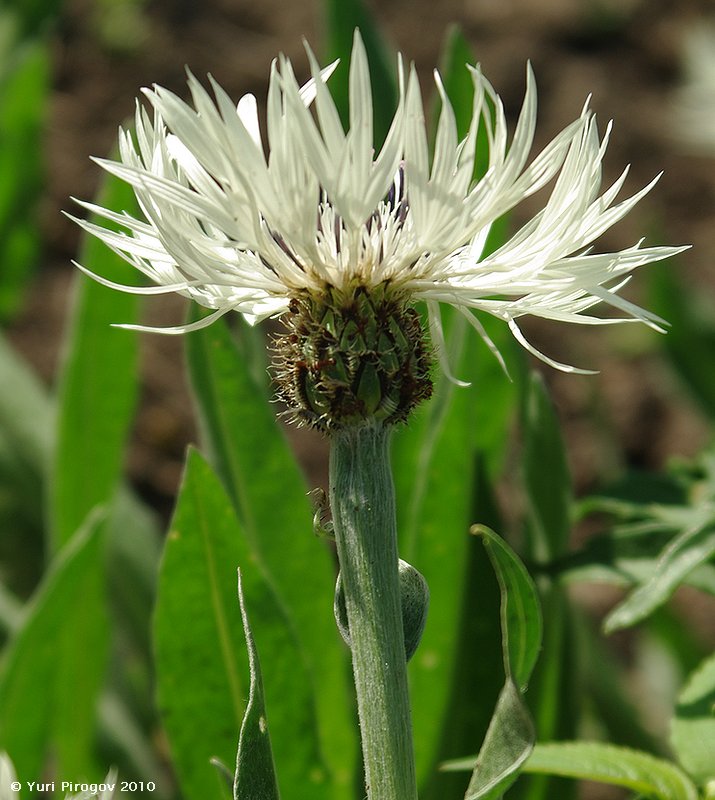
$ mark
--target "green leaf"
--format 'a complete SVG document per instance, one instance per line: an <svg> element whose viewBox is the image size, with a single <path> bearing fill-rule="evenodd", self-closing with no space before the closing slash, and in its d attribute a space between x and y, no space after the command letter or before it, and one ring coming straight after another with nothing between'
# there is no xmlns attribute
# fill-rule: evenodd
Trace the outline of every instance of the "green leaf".
<svg viewBox="0 0 715 800"><path fill-rule="evenodd" d="M250 675L249 697L240 732L234 788L234 800L278 800L279 795L266 716L263 683L257 650L246 611L239 571L238 594L245 638L248 652Z"/></svg>
<svg viewBox="0 0 715 800"><path fill-rule="evenodd" d="M679 276L681 271L676 268L672 260L666 265L656 265L649 271L651 303L650 307L670 323L668 336L662 338L662 347L670 359L671 366L711 419L715 414L715 371L703 367L708 364L715 347L715 311L708 293L687 290Z"/></svg>
<svg viewBox="0 0 715 800"><path fill-rule="evenodd" d="M697 800L696 788L685 774L673 764L642 752L600 743L574 742L561 742L536 745L532 754L523 768L525 772L551 774L572 778L595 781L623 787L655 800Z"/></svg>
<svg viewBox="0 0 715 800"><path fill-rule="evenodd" d="M483 742L505 678L503 670L499 668L497 655L501 650L500 605L500 589L492 565L479 537L468 536L464 565L464 584L454 645L454 667L450 677L448 698L442 710L442 729L439 733L438 748L433 755L433 767L428 778L420 787L420 799L425 800L441 800L445 797L463 797L470 776L441 771L437 767L446 760L463 751L464 742ZM493 494L486 474L485 459L479 459L476 471L473 504L479 519L494 528L500 527L500 521ZM475 659L475 653L486 654Z"/></svg>
<svg viewBox="0 0 715 800"><path fill-rule="evenodd" d="M679 761L683 766L699 783L704 784L715 779L715 654L704 661L690 677L678 698L675 716L671 725L671 740Z"/></svg>
<svg viewBox="0 0 715 800"><path fill-rule="evenodd" d="M542 640L542 624L540 604L536 588L524 565L502 538L484 526L473 526L471 533L481 536L499 581L501 593L501 617L505 672L523 692L524 691L537 660Z"/></svg>
<svg viewBox="0 0 715 800"><path fill-rule="evenodd" d="M529 556L537 560L547 560L561 554L567 549L570 532L572 495L571 480L559 422L543 381L537 373L533 373L524 400L524 482L528 497L530 516L529 532L530 536Z"/></svg>
<svg viewBox="0 0 715 800"><path fill-rule="evenodd" d="M537 592L532 580L516 555L501 538L484 526L474 526L471 533L481 536L499 582L501 595L501 617L504 666L507 679L496 706L493 717L476 761L465 800L498 799L516 779L521 767L533 748L535 733L530 714L521 695L532 672L541 644L541 614Z"/></svg>
<svg viewBox="0 0 715 800"><path fill-rule="evenodd" d="M497 800L516 779L521 768L534 747L535 735L530 714L523 700L521 693L512 680L508 679L501 693L489 728L477 759L469 786L465 795L465 800Z"/></svg>
<svg viewBox="0 0 715 800"><path fill-rule="evenodd" d="M233 501L251 550L260 561L300 641L312 680L322 688L317 697L322 746L338 782L349 791L359 746L350 710L353 702L349 681L348 652L337 632L332 613L335 578L335 565L326 543L315 538L312 529L313 512L308 501L304 479L278 425L269 398L254 379L251 368L254 337L262 333L240 323L238 345L225 323L221 321L187 336L186 343L192 386L198 406L203 438L214 465Z"/></svg>
<svg viewBox="0 0 715 800"><path fill-rule="evenodd" d="M71 326L65 345L66 355L60 380L57 441L50 492L50 530L52 547L59 549L91 508L112 498L122 469L126 435L133 415L138 389L137 334L110 327L112 323L127 323L135 319L138 307L136 297L110 289L78 273ZM86 234L79 261L106 278L122 283L136 282L137 271L95 238ZM131 211L135 206L133 189L119 179L109 178L99 199L100 204L111 209Z"/></svg>
<svg viewBox="0 0 715 800"><path fill-rule="evenodd" d="M38 259L40 238L37 221L37 205L44 173L41 136L47 104L50 59L47 43L39 41L6 43L10 46L5 53L0 41L0 118L3 124L0 130L0 173L4 177L0 186L0 263L4 266L0 273L0 319L7 319L19 310L29 276ZM0 11L0 27L8 25L12 17ZM13 35L5 33L11 41Z"/></svg>
<svg viewBox="0 0 715 800"><path fill-rule="evenodd" d="M95 779L101 776L91 757L95 727L96 703L104 676L108 642L108 626L103 589L102 516L95 513L68 543L51 567L26 612L23 623L11 641L0 677L0 747L9 753L20 775L42 775L45 756L51 751L57 775L72 776L72 780Z"/></svg>
<svg viewBox="0 0 715 800"><path fill-rule="evenodd" d="M695 568L710 559L715 552L715 525L712 520L712 513L706 513L699 523L677 535L661 554L650 579L635 590L609 614L604 623L604 629L607 633L636 624L669 599L676 589Z"/></svg>
<svg viewBox="0 0 715 800"><path fill-rule="evenodd" d="M374 140L377 147L384 141L397 106L396 61L386 46L379 28L375 23L363 0L324 0L327 27L326 46L328 62L340 58L341 63L329 80L330 90L345 126L349 116L348 68L355 29L359 29L365 46L371 75L374 119Z"/></svg>
<svg viewBox="0 0 715 800"><path fill-rule="evenodd" d="M311 680L284 609L266 579L259 559L251 551L228 496L209 466L195 450L189 450L186 470L162 561L154 625L158 701L184 795L209 800L225 796L209 759L232 763L249 691L241 677L249 671L239 606L236 602L236 568L242 568L245 594L256 624L258 645L264 657L266 684L275 701L271 720L274 751L282 778L298 797L323 798L331 791L328 773L319 752Z"/></svg>
<svg viewBox="0 0 715 800"><path fill-rule="evenodd" d="M52 443L54 414L46 392L27 364L14 352L4 338L0 335L0 374L4 377L0 383L0 529L4 533L0 538L0 556L4 566L3 577L12 591L23 597L28 596L40 579L43 569L45 474Z"/></svg>

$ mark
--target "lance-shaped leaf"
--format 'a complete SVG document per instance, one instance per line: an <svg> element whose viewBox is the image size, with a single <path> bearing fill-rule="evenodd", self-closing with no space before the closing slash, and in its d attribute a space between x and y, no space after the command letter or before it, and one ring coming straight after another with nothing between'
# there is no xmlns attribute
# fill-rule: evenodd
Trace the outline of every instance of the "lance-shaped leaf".
<svg viewBox="0 0 715 800"><path fill-rule="evenodd" d="M669 762L642 752L600 743L576 742L562 742L536 745L524 768L524 772L559 775L565 777L600 782L623 787L654 800L697 800L698 793L691 780L677 767Z"/></svg>
<svg viewBox="0 0 715 800"><path fill-rule="evenodd" d="M260 558L251 550L232 504L216 475L197 451L188 452L186 470L161 565L154 629L157 670L157 694L177 772L185 796L213 800L225 798L225 785L219 781L210 762L213 757L225 764L233 762L249 690L243 678L249 671L239 606L236 602L236 568L242 567L244 592L256 623L256 636L263 655L266 682L277 701L272 716L273 745L280 774L298 797L326 798L335 791L318 748L313 686L291 624L266 577Z"/></svg>
<svg viewBox="0 0 715 800"><path fill-rule="evenodd" d="M41 775L45 756L51 751L59 774L75 776L77 780L97 779L100 774L93 761L92 746L96 722L96 706L105 671L108 642L108 626L104 595L102 545L103 515L94 512L63 550L51 567L26 610L23 621L9 645L0 676L0 750L7 750L20 776Z"/></svg>
<svg viewBox="0 0 715 800"><path fill-rule="evenodd" d="M239 570L238 583L238 595L244 632L247 648L250 674L249 695L240 733L233 793L235 800L278 800L279 794L265 709L263 682L257 650L248 618Z"/></svg>
<svg viewBox="0 0 715 800"><path fill-rule="evenodd" d="M51 546L56 549L60 548L95 505L110 501L118 484L123 462L126 436L133 415L138 389L138 342L135 334L111 327L112 323L133 321L138 311L138 299L134 296L108 288L78 273L75 278L75 293L71 323L65 346L66 353L60 381L57 438L50 490L50 522ZM136 281L136 270L94 237L86 234L80 255L80 262L108 279L125 283ZM118 211L136 208L131 187L115 178L109 178L100 196L100 204Z"/></svg>
<svg viewBox="0 0 715 800"><path fill-rule="evenodd" d="M534 584L524 566L508 545L492 531L482 526L474 526L472 532L483 537L484 544L497 576L501 592L501 614L503 653L506 681L499 698L493 717L474 767L474 771L464 800L497 800L514 781L533 748L535 736L532 720L521 694L533 670L541 643L542 622L538 596Z"/></svg>
<svg viewBox="0 0 715 800"><path fill-rule="evenodd" d="M671 742L680 762L697 781L703 784L715 780L715 653L701 664L690 677L679 696L675 715L671 729Z"/></svg>
<svg viewBox="0 0 715 800"><path fill-rule="evenodd" d="M654 571L649 580L634 591L608 615L604 624L604 630L608 633L637 623L669 599L672 594L693 570L710 559L715 553L715 524L710 510L691 527L685 530L673 539L660 555Z"/></svg>

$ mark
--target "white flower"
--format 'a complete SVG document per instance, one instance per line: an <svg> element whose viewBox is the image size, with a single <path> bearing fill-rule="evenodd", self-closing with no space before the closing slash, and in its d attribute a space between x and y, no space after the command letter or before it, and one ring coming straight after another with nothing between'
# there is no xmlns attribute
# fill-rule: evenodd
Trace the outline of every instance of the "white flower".
<svg viewBox="0 0 715 800"><path fill-rule="evenodd" d="M285 312L296 294L360 282L368 287L389 281L427 304L432 334L442 357L440 303L455 306L488 341L476 312L486 312L507 321L516 338L529 350L559 369L578 371L536 352L520 332L519 318L530 315L585 325L639 320L657 328L658 318L617 295L635 267L676 254L682 248L634 246L619 252L598 254L591 251L592 242L627 213L650 189L656 180L631 197L615 203L628 171L601 194L601 166L611 126L600 143L594 116L588 107L528 164L536 123L536 88L529 68L524 103L510 145L502 101L477 68L469 67L475 89L470 130L459 142L455 118L438 74L434 77L442 102L433 157L429 155L428 137L417 74L398 61L399 103L381 152L374 153L371 89L365 49L356 33L350 68L350 125L345 133L326 83L333 66L322 72L309 48L312 81L300 89L289 61L281 55L272 66L263 135L254 96L246 94L236 106L212 79L213 99L192 75L188 76L193 107L160 86L146 91L154 116L138 105L136 116L136 143L128 131L120 131L120 161L99 160L104 169L132 184L145 218L140 220L83 202L84 207L127 229L121 234L84 221L79 221L159 286L126 288L94 276L104 284L142 294L176 291L215 311L200 321L160 331L177 334L206 325L232 309L253 322ZM484 255L485 242L493 221L556 178L545 207L496 252ZM478 130L485 130L489 145L487 173L473 180ZM619 317L598 318L589 312L602 302L623 312Z"/></svg>

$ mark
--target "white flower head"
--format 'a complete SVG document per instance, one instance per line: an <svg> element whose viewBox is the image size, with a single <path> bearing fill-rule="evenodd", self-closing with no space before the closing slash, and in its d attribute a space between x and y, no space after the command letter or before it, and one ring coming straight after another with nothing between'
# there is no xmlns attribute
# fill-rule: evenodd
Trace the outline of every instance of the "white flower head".
<svg viewBox="0 0 715 800"><path fill-rule="evenodd" d="M179 292L214 312L197 322L161 330L177 334L201 327L233 309L252 322L287 312L294 298L357 285L370 289L386 283L427 306L432 336L445 369L440 320L441 304L453 305L488 340L475 311L502 318L525 347L556 368L579 372L536 351L522 335L518 321L528 315L572 323L597 324L639 320L657 328L660 320L618 295L634 268L675 254L682 248L633 246L619 252L595 253L591 244L631 209L655 183L616 203L628 169L611 186L601 189L601 167L611 127L600 141L594 116L586 103L579 117L529 161L536 125L536 86L530 67L522 109L510 140L502 101L478 68L469 67L474 88L471 126L460 142L454 113L437 72L434 77L442 103L432 157L417 74L398 60L399 103L380 152L374 151L372 94L365 48L356 32L349 72L349 127L346 132L326 83L335 64L322 71L308 47L312 79L301 88L288 59L281 55L272 65L265 118L260 121L254 96L246 95L235 105L211 78L212 96L189 74L190 105L159 85L145 92L152 110L137 105L135 135L120 130L118 161L100 160L102 167L132 185L145 219L83 203L84 207L123 227L122 233L77 220L157 284L149 287L122 287L94 275L102 283L141 294ZM542 210L497 251L485 254L485 242L494 221L553 180L553 187ZM482 177L474 178L478 136L488 140L487 170ZM621 314L602 319L591 312L599 303L615 307Z"/></svg>

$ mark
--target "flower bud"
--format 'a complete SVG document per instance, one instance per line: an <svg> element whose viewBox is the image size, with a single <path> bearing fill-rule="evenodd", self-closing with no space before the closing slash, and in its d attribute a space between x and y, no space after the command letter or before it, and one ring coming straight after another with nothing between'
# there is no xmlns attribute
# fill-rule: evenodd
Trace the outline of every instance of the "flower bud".
<svg viewBox="0 0 715 800"><path fill-rule="evenodd" d="M419 645L426 622L429 604L429 590L428 585L422 574L406 561L399 559L399 572L400 592L403 626L406 661L410 660ZM351 647L351 642L343 589L340 575L338 575L335 594L334 611L337 626L343 639L347 645Z"/></svg>
<svg viewBox="0 0 715 800"><path fill-rule="evenodd" d="M375 420L390 423L403 421L417 404L430 396L432 388L430 377L432 354L417 311L407 304L405 294L386 281L376 286L368 286L355 282L339 289L329 285L320 293L304 291L292 300L289 311L282 317L288 329L274 340L276 355L273 371L277 386L278 399L284 402L294 418L325 431Z"/></svg>

